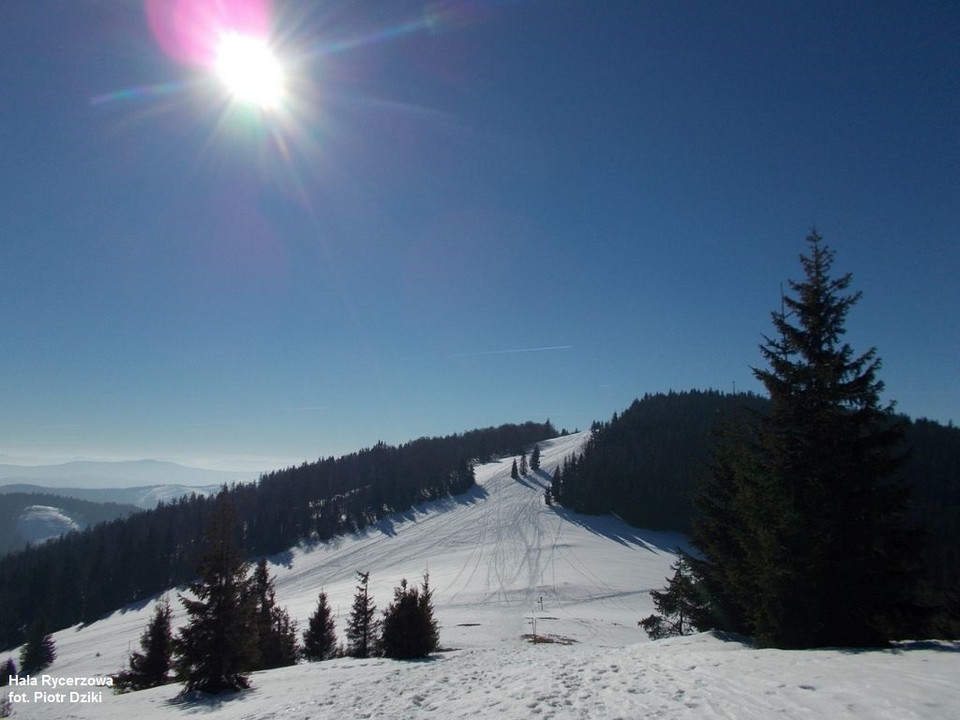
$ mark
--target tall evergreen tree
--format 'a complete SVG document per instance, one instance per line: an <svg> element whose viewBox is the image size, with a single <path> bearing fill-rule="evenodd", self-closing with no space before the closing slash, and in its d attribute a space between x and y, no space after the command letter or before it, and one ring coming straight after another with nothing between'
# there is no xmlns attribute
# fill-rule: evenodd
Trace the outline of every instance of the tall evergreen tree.
<svg viewBox="0 0 960 720"><path fill-rule="evenodd" d="M190 619L180 631L174 644L177 655L176 664L178 675L184 680L185 690L212 693L249 687L247 671L258 662L258 639L254 598L251 581L248 575L249 565L242 558L234 540L236 521L229 494L225 490L218 496L197 569L200 578L188 585L192 596L179 595Z"/></svg>
<svg viewBox="0 0 960 720"><path fill-rule="evenodd" d="M540 466L540 457L541 453L540 450L539 445L535 445L533 450L531 454L530 463L530 469L535 471L539 470Z"/></svg>
<svg viewBox="0 0 960 720"><path fill-rule="evenodd" d="M529 469L527 457L525 452L521 454L521 458L518 471L520 476L525 477L529 474Z"/></svg>
<svg viewBox="0 0 960 720"><path fill-rule="evenodd" d="M35 674L48 667L52 664L56 656L55 643L52 636L48 633L46 622L41 619L29 624L26 633L26 642L21 651L20 658L21 672L25 674Z"/></svg>
<svg viewBox="0 0 960 720"><path fill-rule="evenodd" d="M173 638L171 625L172 610L168 600L165 596L157 602L153 616L140 640L141 652L133 651L129 658L129 669L122 670L115 677L115 684L118 689L136 691L166 684L169 680L168 674L172 666Z"/></svg>
<svg viewBox="0 0 960 720"><path fill-rule="evenodd" d="M719 602L730 610L726 620L751 633L762 646L799 647L834 645L870 646L884 643L895 615L911 606L916 577L912 563L915 537L903 527L906 492L893 478L903 456L896 450L902 434L891 408L881 406L879 397L884 384L876 378L881 365L874 348L858 356L842 339L849 310L860 299L860 293L847 293L852 275L830 276L834 254L814 231L809 238L809 255L800 255L805 279L789 284L795 296L784 297L781 310L772 314L777 337L765 337L761 350L769 368L753 370L770 395L771 410L721 453L697 503L702 516L694 528L694 540L706 557L697 567Z"/></svg>
<svg viewBox="0 0 960 720"><path fill-rule="evenodd" d="M336 639L334 618L325 592L320 591L316 609L309 619L308 627L303 636L302 653L307 660L314 661L328 660L336 654Z"/></svg>
<svg viewBox="0 0 960 720"><path fill-rule="evenodd" d="M380 624L375 618L376 608L372 598L369 593L369 572L365 573L357 571L358 583L352 608L348 621L346 632L348 643L347 651L350 656L358 658L366 658L372 655L377 644Z"/></svg>
<svg viewBox="0 0 960 720"><path fill-rule="evenodd" d="M254 570L252 578L252 592L255 609L258 644L257 662L250 669L256 670L277 668L296 664L298 651L296 639L296 627L286 610L276 605L273 579L269 574L266 558L261 558Z"/></svg>
<svg viewBox="0 0 960 720"><path fill-rule="evenodd" d="M516 459L514 459L512 464L511 471L511 478L517 480L515 479L519 479L520 475L519 473Z"/></svg>

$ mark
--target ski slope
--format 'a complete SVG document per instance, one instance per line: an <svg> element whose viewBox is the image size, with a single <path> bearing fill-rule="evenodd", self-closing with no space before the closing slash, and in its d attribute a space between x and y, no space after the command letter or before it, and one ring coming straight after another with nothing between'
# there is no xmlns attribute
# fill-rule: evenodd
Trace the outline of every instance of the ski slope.
<svg viewBox="0 0 960 720"><path fill-rule="evenodd" d="M323 544L297 547L272 559L278 600L304 628L321 588L327 591L341 637L354 592L356 571L369 572L372 596L382 610L402 577L414 582L429 569L444 652L422 663L345 659L254 673L251 691L235 695L189 701L177 698L178 685L120 696L105 692L100 703L34 702L14 704L14 718L172 718L195 715L251 720L255 718L516 718L746 718L952 718L960 715L960 645L917 643L879 652L789 652L754 649L706 635L650 643L636 623L653 610L648 590L662 586L683 536L634 529L615 518L584 516L544 505L544 489L555 466L586 441L586 432L541 443L541 471L518 481L509 478L513 457L477 467L477 486L468 493L393 516L364 531ZM56 677L84 677L116 672L134 648L153 610L150 602L89 625L56 633L58 660L47 672ZM521 637L534 631L557 642L533 645ZM174 623L184 622L178 605Z"/></svg>

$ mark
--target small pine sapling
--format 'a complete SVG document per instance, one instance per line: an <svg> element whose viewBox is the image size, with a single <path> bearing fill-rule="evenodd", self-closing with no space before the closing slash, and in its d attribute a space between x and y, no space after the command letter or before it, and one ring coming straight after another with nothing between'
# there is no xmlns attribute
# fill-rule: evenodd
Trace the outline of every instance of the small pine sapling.
<svg viewBox="0 0 960 720"><path fill-rule="evenodd" d="M709 615L689 559L682 552L671 568L674 572L673 578L668 578L667 589L650 592L659 614L650 615L638 623L647 633L651 639L655 640L673 636L686 635L705 630L709 625Z"/></svg>
<svg viewBox="0 0 960 720"><path fill-rule="evenodd" d="M156 604L154 615L140 639L141 652L133 651L128 659L129 669L122 670L114 677L116 692L136 691L159 686L169 682L168 673L172 666L173 638L171 626L172 612L168 599L164 596Z"/></svg>

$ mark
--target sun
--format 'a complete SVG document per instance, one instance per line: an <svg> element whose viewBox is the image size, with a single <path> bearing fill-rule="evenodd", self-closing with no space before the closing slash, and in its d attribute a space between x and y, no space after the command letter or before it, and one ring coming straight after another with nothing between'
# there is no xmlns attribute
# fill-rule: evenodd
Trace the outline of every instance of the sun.
<svg viewBox="0 0 960 720"><path fill-rule="evenodd" d="M285 79L283 68L278 60L264 40L255 37L229 33L221 36L218 42L216 52L216 71L224 85L236 100L254 105L267 110L277 108L283 100Z"/></svg>

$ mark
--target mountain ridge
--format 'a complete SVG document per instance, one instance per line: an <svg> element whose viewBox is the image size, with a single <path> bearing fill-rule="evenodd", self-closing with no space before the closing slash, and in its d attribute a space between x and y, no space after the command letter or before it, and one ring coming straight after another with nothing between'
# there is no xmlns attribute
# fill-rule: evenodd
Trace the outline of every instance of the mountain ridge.
<svg viewBox="0 0 960 720"><path fill-rule="evenodd" d="M38 484L51 488L89 487L95 489L114 489L153 485L180 485L195 486L229 484L255 480L259 474L255 472L219 470L194 467L170 461L145 459L141 460L103 461L80 460L46 465L30 465L0 464L0 484L13 484L17 483Z"/></svg>

